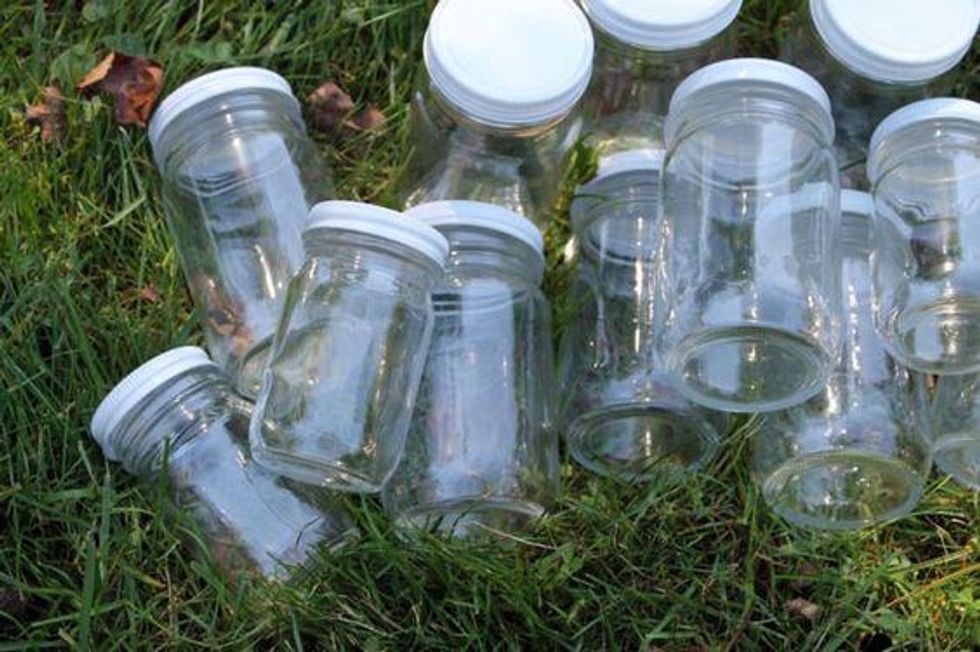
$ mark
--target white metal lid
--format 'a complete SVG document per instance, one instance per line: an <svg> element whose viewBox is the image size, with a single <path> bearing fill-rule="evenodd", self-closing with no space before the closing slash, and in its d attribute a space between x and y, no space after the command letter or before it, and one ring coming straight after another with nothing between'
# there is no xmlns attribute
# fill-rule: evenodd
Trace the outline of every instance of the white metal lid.
<svg viewBox="0 0 980 652"><path fill-rule="evenodd" d="M305 232L324 229L356 232L379 237L412 248L437 263L440 267L444 267L449 251L449 247L447 239L435 229L415 218L393 210L369 204L357 202L336 200L318 203L311 210Z"/></svg>
<svg viewBox="0 0 980 652"><path fill-rule="evenodd" d="M152 149L156 152L159 144L160 138L165 128L181 114L196 105L226 93L247 89L266 90L278 92L296 101L289 84L283 77L267 69L256 67L233 67L202 75L180 86L166 97L155 111L148 128L148 135Z"/></svg>
<svg viewBox="0 0 980 652"><path fill-rule="evenodd" d="M522 241L543 257L543 238L538 228L524 216L501 206L476 201L458 200L451 200L420 204L406 211L405 215L413 217L435 228L457 226L476 227L496 231Z"/></svg>
<svg viewBox="0 0 980 652"><path fill-rule="evenodd" d="M473 120L493 126L522 127L547 123L570 112L586 90L591 74L594 42L588 20L571 0L441 0L432 14L425 38L424 59L432 83L449 104Z"/></svg>
<svg viewBox="0 0 980 652"><path fill-rule="evenodd" d="M710 39L725 30L735 19L742 5L741 0L582 0L582 7L598 28L616 39L634 47L646 50L675 50L693 47Z"/></svg>
<svg viewBox="0 0 980 652"><path fill-rule="evenodd" d="M786 63L768 59L750 58L737 58L714 63L696 71L683 80L672 96L664 129L667 140L671 140L678 121L682 116L681 105L693 96L713 87L751 83L783 87L795 91L802 97L816 105L826 117L823 127L828 140L833 139L834 127L829 97L819 82L806 72Z"/></svg>
<svg viewBox="0 0 980 652"><path fill-rule="evenodd" d="M810 13L815 27L830 53L847 67L864 76L879 81L914 83L927 81L955 67L970 48L980 21L980 0L942 0L935 2L920 0L810 0Z"/></svg>
<svg viewBox="0 0 980 652"><path fill-rule="evenodd" d="M106 396L98 406L91 420L90 429L94 439L99 443L107 457L114 460L120 459L112 444L114 431L119 425L140 402L156 390L180 375L192 369L210 366L216 367L204 350L191 346L185 346L172 349L156 356L143 364L123 378Z"/></svg>
<svg viewBox="0 0 980 652"><path fill-rule="evenodd" d="M841 212L844 214L856 214L869 216L873 215L874 209L874 204L873 199L870 193L866 192L848 189L841 190L840 199Z"/></svg>

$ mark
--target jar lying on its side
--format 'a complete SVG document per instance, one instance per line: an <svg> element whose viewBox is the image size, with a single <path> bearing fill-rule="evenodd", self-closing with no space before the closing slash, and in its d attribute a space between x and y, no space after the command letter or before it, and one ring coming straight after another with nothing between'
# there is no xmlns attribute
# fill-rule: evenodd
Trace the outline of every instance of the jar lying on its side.
<svg viewBox="0 0 980 652"><path fill-rule="evenodd" d="M559 480L558 444L553 415L554 392L549 304L539 288L544 266L542 237L532 222L506 209L471 201L448 201L420 205L406 213L440 230L451 244L446 274L433 292L435 319L434 333L402 462L382 492L385 508L402 527L438 528L459 535L519 530L544 513L556 498Z"/></svg>
<svg viewBox="0 0 980 652"><path fill-rule="evenodd" d="M380 491L400 459L431 336L433 318L430 290L441 277L448 250L446 239L430 226L396 212L365 204L332 200L314 206L304 237L307 260L291 284L250 428L251 452L260 463L286 476L343 490L368 493Z"/></svg>
<svg viewBox="0 0 980 652"><path fill-rule="evenodd" d="M150 481L165 472L180 510L190 515L201 530L211 558L227 570L257 571L270 576L283 574L285 564L303 563L319 545L330 547L341 544L356 531L339 500L325 490L297 483L272 474L253 462L246 442L251 405L234 396L226 376L200 348L180 347L153 358L128 375L103 400L93 415L90 431L108 459L121 462L127 471Z"/></svg>
<svg viewBox="0 0 980 652"><path fill-rule="evenodd" d="M298 103L285 79L267 69L238 67L206 74L179 87L160 104L149 126L149 137L161 176L167 220L196 307L201 317L207 346L215 361L229 372L238 391L249 398L255 396L289 280L303 260L301 236L311 205L333 196L329 170L306 131Z"/></svg>
<svg viewBox="0 0 980 652"><path fill-rule="evenodd" d="M931 411L932 415L932 451L937 469L948 474L964 486L980 491L980 374L974 374L942 376L938 378Z"/></svg>

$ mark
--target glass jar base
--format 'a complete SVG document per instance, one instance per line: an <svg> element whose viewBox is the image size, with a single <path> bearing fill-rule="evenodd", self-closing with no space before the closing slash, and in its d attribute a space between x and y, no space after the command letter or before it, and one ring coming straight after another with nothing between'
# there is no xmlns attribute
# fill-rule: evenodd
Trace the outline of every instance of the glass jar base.
<svg viewBox="0 0 980 652"><path fill-rule="evenodd" d="M801 404L820 391L832 371L832 359L814 342L805 336L772 327L741 326L710 329L684 339L667 357L667 367L679 378L678 391L688 399L698 404L715 410L738 413L775 411Z"/></svg>
<svg viewBox="0 0 980 652"><path fill-rule="evenodd" d="M935 466L941 471L951 476L959 483L973 490L980 490L980 437L975 433L963 433L944 436L933 449Z"/></svg>
<svg viewBox="0 0 980 652"><path fill-rule="evenodd" d="M252 458L264 468L276 474L307 484L344 492L370 494L380 492L384 485L339 464L316 464L305 458L269 448L253 437L249 439Z"/></svg>
<svg viewBox="0 0 980 652"><path fill-rule="evenodd" d="M235 381L235 391L242 396L254 401L258 394L271 349L271 338L267 338L252 348L240 361L237 369L233 374Z"/></svg>
<svg viewBox="0 0 980 652"><path fill-rule="evenodd" d="M896 324L896 340L898 349L895 353L907 366L921 372L939 374L962 374L980 371L980 299L970 297L936 301L904 312Z"/></svg>
<svg viewBox="0 0 980 652"><path fill-rule="evenodd" d="M792 524L800 527L831 530L855 530L907 515L919 501L923 488L923 479L902 461L876 454L853 450L838 450L806 455L789 461L775 470L762 484L762 491L766 501L776 513Z"/></svg>
<svg viewBox="0 0 980 652"><path fill-rule="evenodd" d="M644 482L656 475L671 470L695 470L701 468L713 458L719 439L713 427L694 415L674 412L660 407L641 405L631 405L611 408L590 413L576 420L568 428L567 439L572 456L580 465L593 472L632 482Z"/></svg>
<svg viewBox="0 0 980 652"><path fill-rule="evenodd" d="M429 504L410 509L399 514L396 520L397 527L407 530L433 530L449 534L455 537L475 537L505 533L514 533L527 530L532 523L544 515L545 509L537 503L526 501L485 498L468 498Z"/></svg>

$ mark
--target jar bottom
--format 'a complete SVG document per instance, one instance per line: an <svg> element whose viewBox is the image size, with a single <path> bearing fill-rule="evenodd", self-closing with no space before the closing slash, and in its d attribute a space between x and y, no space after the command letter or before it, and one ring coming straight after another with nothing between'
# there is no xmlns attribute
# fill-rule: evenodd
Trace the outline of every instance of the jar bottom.
<svg viewBox="0 0 980 652"><path fill-rule="evenodd" d="M897 321L898 356L911 368L927 373L941 374L960 374L980 371L980 298L970 297L960 297L939 300L912 308L903 312Z"/></svg>
<svg viewBox="0 0 980 652"><path fill-rule="evenodd" d="M793 525L809 528L832 530L854 530L907 515L914 509L923 491L924 479L902 461L887 456L855 450L836 450L802 456L786 462L764 480L762 490L765 500L775 512Z"/></svg>
<svg viewBox="0 0 980 652"><path fill-rule="evenodd" d="M694 415L649 405L627 405L596 411L577 419L568 428L567 439L572 456L582 466L596 473L632 482L644 482L659 474L678 469L695 470L710 462L716 452L719 440L717 433L711 425Z"/></svg>
<svg viewBox="0 0 980 652"><path fill-rule="evenodd" d="M337 491L368 494L380 492L384 484L341 464L315 463L306 458L268 447L258 437L250 436L251 454L255 462L267 470L279 475L307 484L318 486Z"/></svg>
<svg viewBox="0 0 980 652"><path fill-rule="evenodd" d="M945 435L936 443L933 449L935 465L938 469L954 478L958 483L975 490L980 490L980 434L969 432Z"/></svg>
<svg viewBox="0 0 980 652"><path fill-rule="evenodd" d="M815 341L797 333L771 327L739 326L709 329L686 338L667 356L667 367L679 378L678 389L688 400L715 410L738 413L775 411L801 404L816 394L824 387L832 369L832 359Z"/></svg>
<svg viewBox="0 0 980 652"><path fill-rule="evenodd" d="M465 498L428 504L408 509L397 516L396 523L398 527L408 530L433 530L459 537L471 538L492 535L499 533L514 533L527 530L535 521L545 514L545 509L538 503L527 501L479 497L481 498Z"/></svg>
<svg viewBox="0 0 980 652"><path fill-rule="evenodd" d="M258 394L271 349L272 338L267 338L255 346L240 360L237 370L234 374L236 392L244 397L254 401Z"/></svg>

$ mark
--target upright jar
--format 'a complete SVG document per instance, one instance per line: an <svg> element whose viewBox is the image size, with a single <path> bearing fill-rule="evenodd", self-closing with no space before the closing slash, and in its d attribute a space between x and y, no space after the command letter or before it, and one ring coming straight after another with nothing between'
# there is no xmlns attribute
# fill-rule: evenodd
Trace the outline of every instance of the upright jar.
<svg viewBox="0 0 980 652"><path fill-rule="evenodd" d="M435 315L434 333L402 462L382 493L385 509L404 527L440 528L458 535L521 530L543 514L556 498L559 481L558 441L554 425L554 383L549 304L539 288L544 268L542 235L530 221L504 208L471 201L448 201L420 205L405 213L438 229L450 242L450 257L444 277L432 292Z"/></svg>
<svg viewBox="0 0 980 652"><path fill-rule="evenodd" d="M163 181L163 195L167 219L205 334L205 341L214 360L232 375L236 388L244 395L254 398L290 276L303 263L301 235L311 205L333 196L329 170L306 132L298 103L286 81L272 71L239 66L204 75L181 86L162 102L149 125L149 137Z"/></svg>
<svg viewBox="0 0 980 652"><path fill-rule="evenodd" d="M867 171L873 184L876 216L873 258L877 325L891 351L907 365L921 371L941 375L980 372L980 175L980 104L965 100L942 98L917 102L894 113L881 123L873 136Z"/></svg>
<svg viewBox="0 0 980 652"><path fill-rule="evenodd" d="M806 73L780 62L757 59L734 59L705 67L682 82L672 99L665 130L667 149L663 178L664 254L668 311L663 344L666 368L676 377L682 392L691 400L714 409L737 412L771 411L801 403L823 388L834 366L840 333L840 229L838 176L832 148L834 129L828 98L819 84Z"/></svg>
<svg viewBox="0 0 980 652"><path fill-rule="evenodd" d="M856 529L909 514L918 503L930 468L928 445L928 409L925 377L900 365L883 348L872 321L872 289L869 257L872 214L872 201L868 194L846 190L842 195L843 228L840 243L843 253L843 296L845 305L843 343L834 374L820 393L804 405L763 415L751 442L751 467L766 501L780 515L798 526L826 529Z"/></svg>
<svg viewBox="0 0 980 652"><path fill-rule="evenodd" d="M825 86L831 99L837 128L837 155L847 186L865 187L864 165L872 132L887 115L904 105L928 97L948 94L952 84L951 72L970 49L980 20L980 0L947 0L932 3L919 0L809 0L789 35L783 39L780 58L809 72Z"/></svg>
<svg viewBox="0 0 980 652"><path fill-rule="evenodd" d="M980 491L980 374L943 376L938 379L932 403L932 451L937 469L952 476L956 481L973 490Z"/></svg>
<svg viewBox="0 0 980 652"><path fill-rule="evenodd" d="M700 468L710 461L729 424L725 415L695 406L675 390L658 354L657 346L664 324L664 300L657 259L663 243L658 224L659 182L662 160L645 149L606 156L596 179L581 188L571 206L572 224L578 246L579 277L570 295L573 309L562 338L559 360L563 427L569 450L576 461L592 471L630 481L643 481L668 470Z"/></svg>
<svg viewBox="0 0 980 652"><path fill-rule="evenodd" d="M601 158L620 151L651 148L656 150L663 149L663 123L671 96L680 81L698 69L712 62L735 55L735 39L731 26L742 4L741 0L661 0L654 2L638 2L634 0L582 0L581 5L595 27L596 51L592 81L583 104L591 142Z"/></svg>
<svg viewBox="0 0 980 652"><path fill-rule="evenodd" d="M572 0L441 0L434 10L424 40L425 77L413 100L413 153L400 184L400 193L407 207L438 200L475 200L507 207L543 225L559 185L564 156L578 137L580 121L574 108L588 85L593 55L593 41L588 22Z"/></svg>
<svg viewBox="0 0 980 652"><path fill-rule="evenodd" d="M93 415L90 431L109 459L121 462L127 471L150 481L165 475L180 511L190 516L200 529L208 556L227 571L252 571L271 576L282 574L284 564L304 563L318 545L337 546L354 533L353 525L337 498L323 489L299 484L277 476L252 462L246 435L252 405L234 396L227 377L200 348L182 346L157 356L130 373L103 400Z"/></svg>
<svg viewBox="0 0 980 652"><path fill-rule="evenodd" d="M332 200L314 206L304 238L307 259L290 286L250 427L251 452L260 463L286 476L340 490L369 493L381 490L401 456L432 332L433 316L430 291L441 277L449 246L444 237L431 227L397 212L365 204Z"/></svg>

